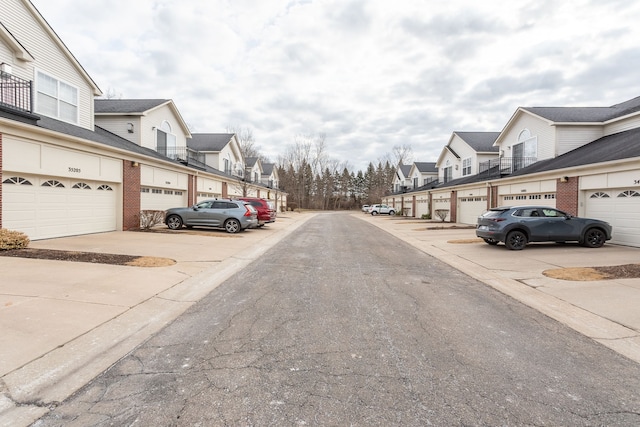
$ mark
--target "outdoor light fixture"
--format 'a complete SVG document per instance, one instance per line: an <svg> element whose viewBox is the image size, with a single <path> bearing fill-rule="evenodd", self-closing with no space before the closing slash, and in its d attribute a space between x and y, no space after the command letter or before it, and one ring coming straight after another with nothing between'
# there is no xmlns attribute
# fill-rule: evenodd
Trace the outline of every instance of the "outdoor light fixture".
<svg viewBox="0 0 640 427"><path fill-rule="evenodd" d="M139 165L140 164L136 161L132 161L131 164L132 167L138 167Z"/></svg>
<svg viewBox="0 0 640 427"><path fill-rule="evenodd" d="M134 124L130 122L128 123L127 124L127 129L128 133L134 133Z"/></svg>
<svg viewBox="0 0 640 427"><path fill-rule="evenodd" d="M567 181L568 183L569 178L568 176L564 176L560 178L560 182L566 183Z"/></svg>
<svg viewBox="0 0 640 427"><path fill-rule="evenodd" d="M10 64L5 63L1 63L0 66L0 72L3 74L9 74L9 76L12 72L12 68Z"/></svg>

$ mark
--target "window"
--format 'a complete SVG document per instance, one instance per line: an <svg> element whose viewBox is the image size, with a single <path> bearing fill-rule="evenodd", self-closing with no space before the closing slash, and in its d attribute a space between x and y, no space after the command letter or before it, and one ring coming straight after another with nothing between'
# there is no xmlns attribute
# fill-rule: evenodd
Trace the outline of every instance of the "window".
<svg viewBox="0 0 640 427"><path fill-rule="evenodd" d="M85 189L90 190L91 188L88 184L80 182L81 183L77 183L72 186L73 189Z"/></svg>
<svg viewBox="0 0 640 427"><path fill-rule="evenodd" d="M162 123L160 127L156 129L156 151L160 154L168 157L173 159L177 159L176 140L176 136L171 133L172 131L171 125L165 120Z"/></svg>
<svg viewBox="0 0 640 427"><path fill-rule="evenodd" d="M64 188L64 185L60 182L56 180L48 180L41 185L44 187L51 187Z"/></svg>
<svg viewBox="0 0 640 427"><path fill-rule="evenodd" d="M470 158L466 158L464 159L463 160L463 171L462 175L464 176L471 175L471 163L472 159Z"/></svg>
<svg viewBox="0 0 640 427"><path fill-rule="evenodd" d="M452 166L447 166L449 167L445 167L443 171L444 171L444 181L445 183L451 181L452 177Z"/></svg>
<svg viewBox="0 0 640 427"><path fill-rule="evenodd" d="M616 196L619 197L640 197L640 193L636 192L638 191L630 190L626 190L628 191L624 191Z"/></svg>
<svg viewBox="0 0 640 427"><path fill-rule="evenodd" d="M67 122L74 123L78 123L78 88L58 80L53 77L38 71L36 83L36 98L37 112L53 118L56 118Z"/></svg>
<svg viewBox="0 0 640 427"><path fill-rule="evenodd" d="M20 177L10 177L12 178L8 178L3 181L3 184L7 184L26 185L32 185L31 182L24 178Z"/></svg>
<svg viewBox="0 0 640 427"><path fill-rule="evenodd" d="M101 184L97 189L97 190L104 191L113 191L113 188L108 185L105 184Z"/></svg>
<svg viewBox="0 0 640 427"><path fill-rule="evenodd" d="M524 129L519 135L517 144L513 145L513 171L517 170L530 165L537 161L537 137L531 135L528 129Z"/></svg>

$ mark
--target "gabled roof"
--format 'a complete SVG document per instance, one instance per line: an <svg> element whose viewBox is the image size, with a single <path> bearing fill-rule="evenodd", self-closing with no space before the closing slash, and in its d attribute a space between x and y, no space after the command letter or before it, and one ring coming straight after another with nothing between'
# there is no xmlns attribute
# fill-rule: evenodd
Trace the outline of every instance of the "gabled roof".
<svg viewBox="0 0 640 427"><path fill-rule="evenodd" d="M424 173L437 173L438 171L437 167L435 162L414 162L413 164L419 172Z"/></svg>
<svg viewBox="0 0 640 427"><path fill-rule="evenodd" d="M398 167L398 168L402 173L404 178L408 178L411 170L412 165L406 165L400 164Z"/></svg>
<svg viewBox="0 0 640 427"><path fill-rule="evenodd" d="M123 114L134 115L143 115L153 109L171 102L171 100L165 99L96 99L94 103L95 105L95 115L112 114L119 115Z"/></svg>
<svg viewBox="0 0 640 427"><path fill-rule="evenodd" d="M4 40L4 41L10 48L18 59L29 62L34 61L34 58L31 54L13 35L5 26L1 21L0 24L0 40Z"/></svg>
<svg viewBox="0 0 640 427"><path fill-rule="evenodd" d="M94 99L94 114L97 116L120 116L124 115L131 116L145 116L154 110L164 106L168 106L175 116L185 135L189 138L191 134L187 124L182 117L174 102L170 99Z"/></svg>
<svg viewBox="0 0 640 427"><path fill-rule="evenodd" d="M254 166L258 160L260 158L256 157L248 157L246 158L245 159L245 163L246 167L250 168Z"/></svg>
<svg viewBox="0 0 640 427"><path fill-rule="evenodd" d="M263 172L262 170L262 175L267 175L267 176L271 175L274 169L275 165L274 163L263 163L262 166Z"/></svg>
<svg viewBox="0 0 640 427"><path fill-rule="evenodd" d="M498 147L494 147L493 144L501 132L467 132L455 131L454 134L458 135L461 139L469 145L475 152L498 152ZM452 149L451 151L458 157Z"/></svg>
<svg viewBox="0 0 640 427"><path fill-rule="evenodd" d="M187 145L188 147L197 151L208 152L218 152L228 145L235 134L222 133L200 133L196 134L192 134L192 139L187 141Z"/></svg>

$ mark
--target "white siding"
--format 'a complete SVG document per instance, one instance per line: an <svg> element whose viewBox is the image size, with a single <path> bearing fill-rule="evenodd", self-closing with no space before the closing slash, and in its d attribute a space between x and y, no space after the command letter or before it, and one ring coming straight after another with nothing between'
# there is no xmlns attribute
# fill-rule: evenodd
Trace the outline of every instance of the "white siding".
<svg viewBox="0 0 640 427"><path fill-rule="evenodd" d="M640 127L640 115L637 114L633 116L622 120L619 120L605 125L604 131L604 135L609 135L632 129Z"/></svg>
<svg viewBox="0 0 640 427"><path fill-rule="evenodd" d="M78 109L79 120L78 125L87 129L93 130L93 102L94 96L92 87L60 47L40 24L37 18L27 10L21 0L3 0L3 13L2 22L15 37L36 60L26 65L28 72L18 76L25 79L35 81L35 68L77 88L79 92Z"/></svg>
<svg viewBox="0 0 640 427"><path fill-rule="evenodd" d="M500 137L501 141L500 149L504 151L503 157L512 157L512 146L518 143L518 136L522 130L527 129L530 131L532 137L537 137L537 148L538 154L537 161L555 157L556 148L555 147L556 142L555 127L551 126L544 120L525 113L520 113L519 117L515 120L507 131Z"/></svg>
<svg viewBox="0 0 640 427"><path fill-rule="evenodd" d="M117 116L98 116L94 119L96 125L113 133L138 145L140 145L141 135L142 131L139 117L131 116L127 117ZM129 134L128 130L127 123L133 123L134 127L134 132Z"/></svg>
<svg viewBox="0 0 640 427"><path fill-rule="evenodd" d="M186 136L178 118L176 116L168 104L161 107L149 111L147 115L142 118L140 128L142 146L155 150L156 146L156 133L155 128L160 128L164 120L167 121L171 127L171 133L176 136L176 147L181 148L186 148Z"/></svg>
<svg viewBox="0 0 640 427"><path fill-rule="evenodd" d="M557 126L557 145L558 149L557 156L561 155L579 147L594 141L602 137L603 135L603 126Z"/></svg>

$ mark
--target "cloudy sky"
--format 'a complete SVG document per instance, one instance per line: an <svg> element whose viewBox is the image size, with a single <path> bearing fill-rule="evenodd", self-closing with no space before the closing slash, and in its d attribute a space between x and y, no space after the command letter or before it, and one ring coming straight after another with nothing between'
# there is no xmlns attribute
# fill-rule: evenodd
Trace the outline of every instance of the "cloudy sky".
<svg viewBox="0 0 640 427"><path fill-rule="evenodd" d="M609 106L640 95L640 1L618 0L447 0L31 0L104 92L114 93L117 98L172 98L193 132L224 132L230 127L252 129L258 149L274 161L301 136L325 135L326 148L333 159L347 160L353 170L364 170L370 161L374 164L397 145L410 145L414 161L435 161L453 131L500 131L519 106Z"/></svg>

